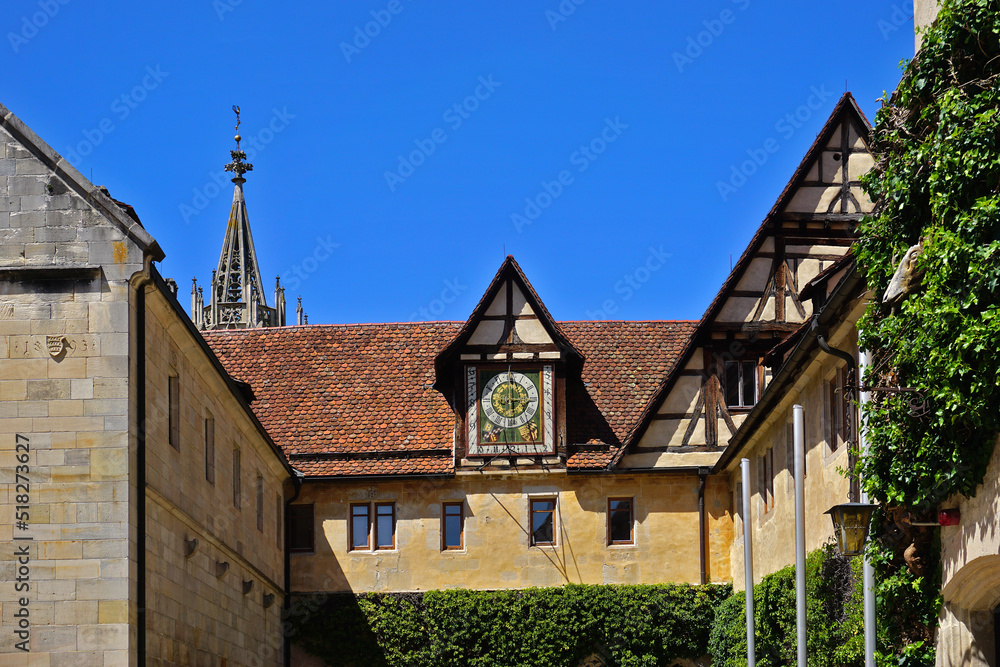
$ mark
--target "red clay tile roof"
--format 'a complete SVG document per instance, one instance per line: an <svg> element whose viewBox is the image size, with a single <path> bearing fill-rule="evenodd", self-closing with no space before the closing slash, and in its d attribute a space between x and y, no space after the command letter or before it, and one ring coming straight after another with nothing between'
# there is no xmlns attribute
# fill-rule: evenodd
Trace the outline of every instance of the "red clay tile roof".
<svg viewBox="0 0 1000 667"><path fill-rule="evenodd" d="M293 466L307 476L446 474L454 472L453 443L455 417L443 394L432 388L435 356L457 335L463 323L430 323L349 325L313 325L260 329L205 332L205 338L233 378L250 384L256 397L251 407L276 443L284 450ZM580 380L567 383L569 452L570 469L604 468L663 378L674 365L697 323L664 321L660 322L571 322L559 324L568 339L587 358Z"/></svg>
<svg viewBox="0 0 1000 667"><path fill-rule="evenodd" d="M567 466L572 469L606 467L615 449L620 446L664 377L671 371L698 323L687 321L615 322L564 322L559 324L567 336L583 354L586 360L581 373L582 383L569 383L567 387L567 430L571 448Z"/></svg>

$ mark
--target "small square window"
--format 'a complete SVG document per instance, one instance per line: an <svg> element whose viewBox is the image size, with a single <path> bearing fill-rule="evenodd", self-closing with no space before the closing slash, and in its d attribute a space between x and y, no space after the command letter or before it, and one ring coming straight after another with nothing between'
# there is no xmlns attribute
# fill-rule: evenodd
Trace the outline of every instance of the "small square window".
<svg viewBox="0 0 1000 667"><path fill-rule="evenodd" d="M298 504L289 506L289 553L306 553L314 551L314 504Z"/></svg>
<svg viewBox="0 0 1000 667"><path fill-rule="evenodd" d="M395 529L396 525L395 508L395 503L375 503L375 549L380 550L390 550L395 548Z"/></svg>
<svg viewBox="0 0 1000 667"><path fill-rule="evenodd" d="M371 520L370 513L370 506L367 503L363 504L351 504L350 509L350 550L367 550L371 548L370 539Z"/></svg>
<svg viewBox="0 0 1000 667"><path fill-rule="evenodd" d="M633 502L632 498L609 498L608 503L608 545L625 545L634 543L633 527L634 523Z"/></svg>
<svg viewBox="0 0 1000 667"><path fill-rule="evenodd" d="M442 546L443 550L459 550L463 548L464 544L463 536L464 530L464 504L461 502L447 502L443 504L442 517Z"/></svg>
<svg viewBox="0 0 1000 667"><path fill-rule="evenodd" d="M548 499L534 499L530 501L531 523L532 528L531 541L532 546L555 544L555 513L556 501L553 497Z"/></svg>

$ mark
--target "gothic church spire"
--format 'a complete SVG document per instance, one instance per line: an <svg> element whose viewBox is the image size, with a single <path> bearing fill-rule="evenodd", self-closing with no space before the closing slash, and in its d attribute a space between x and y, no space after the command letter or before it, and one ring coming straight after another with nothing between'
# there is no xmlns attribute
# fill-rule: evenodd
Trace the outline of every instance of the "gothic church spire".
<svg viewBox="0 0 1000 667"><path fill-rule="evenodd" d="M232 161L225 166L225 170L234 173L234 194L225 235L217 268L213 272L208 305L204 304L200 288L194 285L192 295L192 315L196 325L203 329L252 328L270 326L283 326L285 322L285 307L284 290L280 285L280 278L276 282L274 308L268 307L252 237L243 190L244 174L253 170L253 165L246 162L246 153L240 150L239 120L239 107L233 106L236 117L236 150L230 151Z"/></svg>

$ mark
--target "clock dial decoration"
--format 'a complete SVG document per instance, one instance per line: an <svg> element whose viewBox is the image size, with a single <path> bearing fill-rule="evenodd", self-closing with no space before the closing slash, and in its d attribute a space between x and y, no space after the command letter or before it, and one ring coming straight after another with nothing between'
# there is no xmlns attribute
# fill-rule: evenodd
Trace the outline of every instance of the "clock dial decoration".
<svg viewBox="0 0 1000 667"><path fill-rule="evenodd" d="M467 367L470 456L506 454L543 454L552 452L551 421L552 369L548 365L534 369L486 368Z"/></svg>
<svg viewBox="0 0 1000 667"><path fill-rule="evenodd" d="M519 428L530 422L537 412L539 405L539 394L535 383L521 372L508 371L493 376L484 386L481 400L483 412L490 423L505 429Z"/></svg>

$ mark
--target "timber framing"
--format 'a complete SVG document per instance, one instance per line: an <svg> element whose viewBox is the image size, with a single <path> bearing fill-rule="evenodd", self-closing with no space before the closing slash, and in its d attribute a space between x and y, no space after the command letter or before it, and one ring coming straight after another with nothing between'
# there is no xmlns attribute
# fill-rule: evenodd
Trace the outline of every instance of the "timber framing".
<svg viewBox="0 0 1000 667"><path fill-rule="evenodd" d="M677 453L690 446L700 419L704 416L704 446L717 448L725 444L718 430L720 420L731 438L742 429L742 419L758 410L742 410L737 424L719 380L726 360L742 357L758 361L757 392L763 394L767 377L760 361L773 346L800 330L809 313L801 295L797 268L802 261L818 261L820 273L842 262L844 255L834 250L842 248L846 254L855 239L854 231L864 214L862 205L854 193L861 183L852 175L850 157L869 153L871 127L850 93L844 94L698 324L673 371L666 376L607 467L619 467L627 455L636 451L651 452L659 448L655 442L636 448L653 423L669 420L688 420L680 445L666 448ZM697 401L687 412L661 411L667 399L683 377L689 384L694 377L702 377ZM813 212L788 210L800 188L811 186L811 191L837 191L829 203ZM740 285L755 260L767 260L770 267L762 292ZM721 320L724 307L734 299L755 304L747 311L752 315L743 322ZM702 349L701 369L690 368L698 350Z"/></svg>

